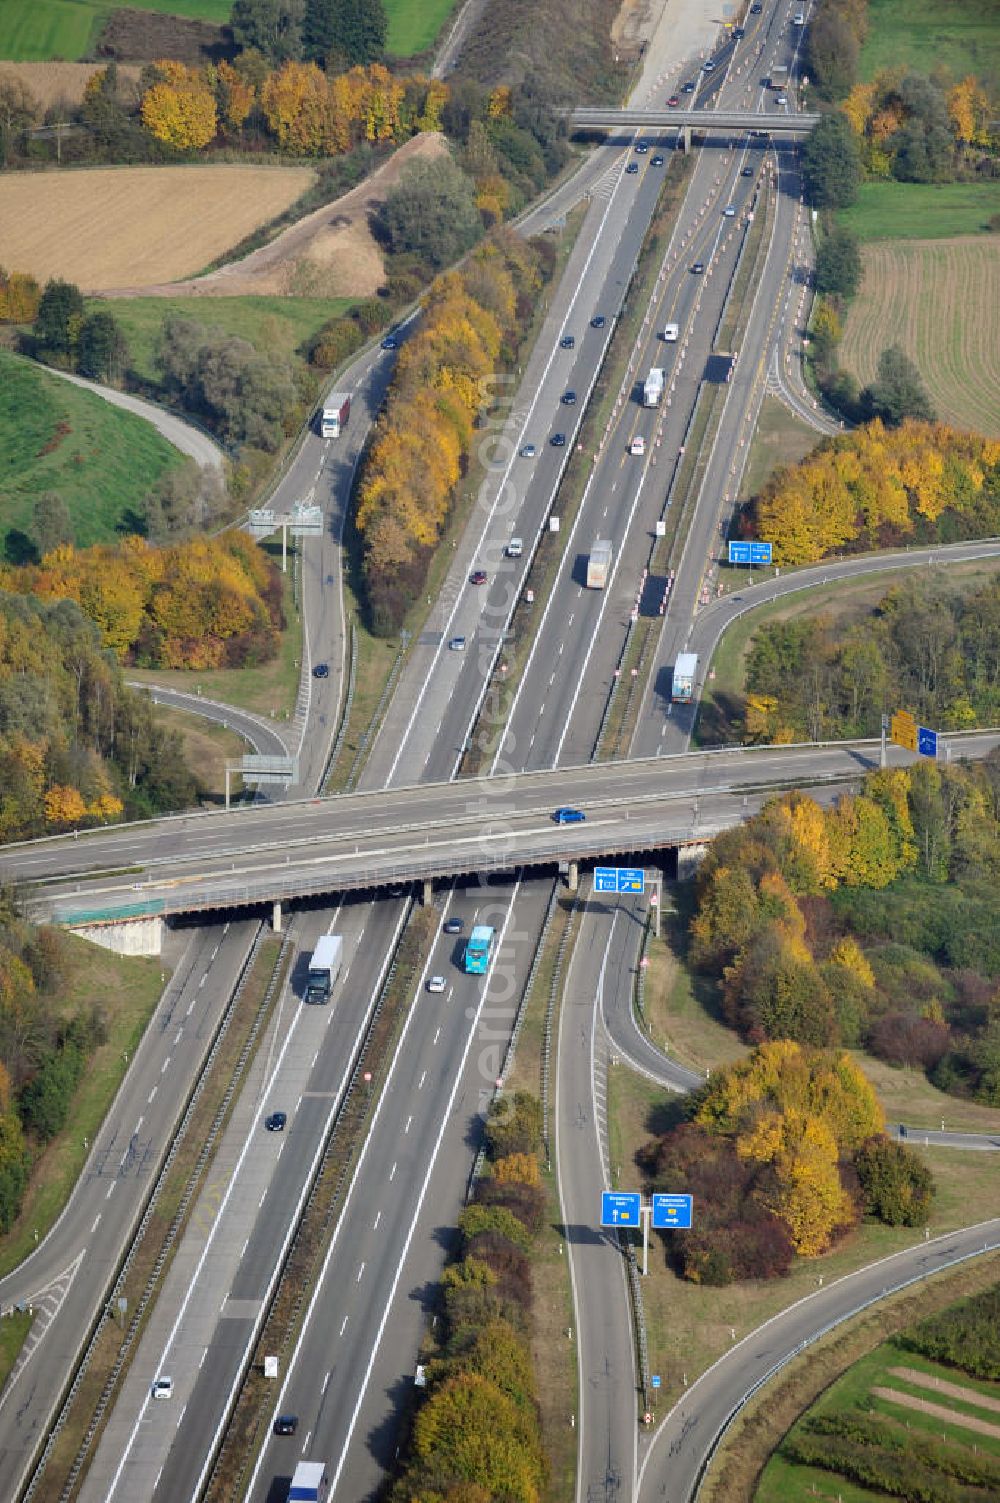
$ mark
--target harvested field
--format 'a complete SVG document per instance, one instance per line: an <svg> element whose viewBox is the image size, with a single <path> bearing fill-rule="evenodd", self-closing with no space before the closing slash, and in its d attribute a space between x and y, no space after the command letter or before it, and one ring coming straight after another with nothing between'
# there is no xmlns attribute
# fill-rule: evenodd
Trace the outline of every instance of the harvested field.
<svg viewBox="0 0 1000 1503"><path fill-rule="evenodd" d="M57 62L33 62L11 63L0 64L0 84L5 78L13 77L21 81L45 110L59 102L78 106L82 101L86 84L90 77L106 65L97 63ZM141 70L138 65L119 65L119 79L137 84Z"/></svg>
<svg viewBox="0 0 1000 1503"><path fill-rule="evenodd" d="M89 293L127 284L160 283L191 275L283 210L304 192L314 177L311 169L227 165L90 169L58 173L19 173L0 176L0 265L33 274L41 283L51 277L67 277Z"/></svg>
<svg viewBox="0 0 1000 1503"><path fill-rule="evenodd" d="M1000 438L1000 237L965 236L944 240L877 241L863 247L864 278L861 290L850 307L841 348L842 363L864 384L873 378L881 351L898 343L918 365L941 420Z"/></svg>
<svg viewBox="0 0 1000 1503"><path fill-rule="evenodd" d="M398 149L387 162L360 185L286 229L269 244L198 279L114 288L110 295L176 296L179 292L203 296L240 296L365 297L374 294L382 283L384 272L382 251L370 230L370 218L411 161L439 156L449 149L443 135L434 133L417 136ZM5 258L0 238L0 264L16 264ZM199 262L204 265L211 257L201 254ZM0 195L0 218L3 212L3 199ZM104 281L105 290L114 284Z"/></svg>

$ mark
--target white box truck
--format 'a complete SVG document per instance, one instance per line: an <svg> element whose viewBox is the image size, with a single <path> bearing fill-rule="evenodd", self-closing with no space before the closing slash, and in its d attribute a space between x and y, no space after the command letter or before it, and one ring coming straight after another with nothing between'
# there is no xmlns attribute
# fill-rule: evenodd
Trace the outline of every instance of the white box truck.
<svg viewBox="0 0 1000 1503"><path fill-rule="evenodd" d="M608 540L594 540L588 559L586 582L587 588L596 589L603 589L607 583L612 561L612 542Z"/></svg>
<svg viewBox="0 0 1000 1503"><path fill-rule="evenodd" d="M352 399L348 393L332 393L325 399L320 418L320 433L323 438L338 438L347 424Z"/></svg>
<svg viewBox="0 0 1000 1503"><path fill-rule="evenodd" d="M305 998L306 1002L321 1003L328 1001L341 968L343 955L343 943L341 935L327 934L320 938L310 959L307 980Z"/></svg>
<svg viewBox="0 0 1000 1503"><path fill-rule="evenodd" d="M698 656L693 653L680 653L676 658L672 678L672 700L676 703L689 703L693 702L698 665Z"/></svg>
<svg viewBox="0 0 1000 1503"><path fill-rule="evenodd" d="M320 1462L299 1461L296 1466L287 1497L289 1503L326 1503L329 1493L329 1483L325 1464Z"/></svg>
<svg viewBox="0 0 1000 1503"><path fill-rule="evenodd" d="M658 406L663 393L665 382L665 368L652 367L645 380L643 388L643 407L654 408Z"/></svg>

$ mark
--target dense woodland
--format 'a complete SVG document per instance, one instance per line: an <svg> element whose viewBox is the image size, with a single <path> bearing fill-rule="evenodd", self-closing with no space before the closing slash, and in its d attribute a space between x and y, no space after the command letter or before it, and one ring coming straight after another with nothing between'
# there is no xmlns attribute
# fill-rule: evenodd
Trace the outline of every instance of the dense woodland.
<svg viewBox="0 0 1000 1503"><path fill-rule="evenodd" d="M746 530L772 543L774 560L779 565L814 563L832 553L848 553L908 543L952 542L967 538L996 536L1000 530L1000 443L938 424L906 420L892 429L877 419L854 432L825 441L797 466L782 469L767 483L746 514Z"/></svg>
<svg viewBox="0 0 1000 1503"><path fill-rule="evenodd" d="M883 1113L872 1088L850 1056L786 1041L761 1045L750 1058L713 1074L711 1082L688 1103L688 1121L644 1145L636 1156L651 1191L673 1192L679 1184L695 1196L698 1207L697 1227L664 1236L667 1260L684 1278L704 1284L726 1284L740 1279L777 1277L787 1272L795 1258L821 1255L866 1215L892 1225L920 1225L926 1220L933 1194L932 1176L916 1155L885 1137Z"/></svg>
<svg viewBox="0 0 1000 1503"><path fill-rule="evenodd" d="M198 792L196 779L184 764L178 738L156 726L148 700L126 688L116 656L102 644L99 632L74 599L48 599L0 592L0 842L82 825L102 823L120 816L143 817L192 804Z"/></svg>
<svg viewBox="0 0 1000 1503"><path fill-rule="evenodd" d="M755 632L746 660L747 692L741 738L751 742L788 742L851 739L879 734L882 715L906 706L923 724L948 731L1000 723L1000 577L964 595L939 577L932 584L921 578L891 588L865 618L849 626L821 614L765 624Z"/></svg>
<svg viewBox="0 0 1000 1503"><path fill-rule="evenodd" d="M941 1089L1000 1107L1000 759L994 754L981 763L940 765L930 762L868 774L859 794L845 795L827 810L799 792L774 801L748 823L715 838L697 881L697 907L690 926L689 958L697 969L719 981L719 1006L726 1021L750 1042L789 1039L809 1045L863 1047L891 1064L922 1068Z"/></svg>
<svg viewBox="0 0 1000 1503"><path fill-rule="evenodd" d="M434 1354L426 1360L427 1387L415 1414L409 1446L404 1449L400 1475L389 1493L393 1503L428 1503L435 1499L478 1503L494 1497L514 1503L538 1503L546 1476L531 1355L532 1286L531 1247L544 1222L545 1204L538 1163L542 1121L540 1103L528 1094L520 1092L493 1105L486 1127L488 1170L476 1183L474 1198L459 1218L460 1246L457 1258L446 1269L441 1283L439 1339Z"/></svg>
<svg viewBox="0 0 1000 1503"><path fill-rule="evenodd" d="M243 533L234 531L212 538L199 538L158 548L135 536L116 546L100 545L82 551L63 544L44 556L38 565L0 568L0 585L45 600L73 600L99 631L101 648L110 649L119 661L150 667L205 669L260 664L274 657L283 621L281 575L257 544Z"/></svg>

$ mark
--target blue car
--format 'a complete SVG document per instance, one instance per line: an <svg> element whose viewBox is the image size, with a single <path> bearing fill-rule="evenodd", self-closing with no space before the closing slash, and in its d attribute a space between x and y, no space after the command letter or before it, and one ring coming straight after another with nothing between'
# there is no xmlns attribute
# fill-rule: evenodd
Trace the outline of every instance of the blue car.
<svg viewBox="0 0 1000 1503"><path fill-rule="evenodd" d="M585 812L570 806L561 806L554 811L552 818L558 824L568 824L584 822L586 818Z"/></svg>

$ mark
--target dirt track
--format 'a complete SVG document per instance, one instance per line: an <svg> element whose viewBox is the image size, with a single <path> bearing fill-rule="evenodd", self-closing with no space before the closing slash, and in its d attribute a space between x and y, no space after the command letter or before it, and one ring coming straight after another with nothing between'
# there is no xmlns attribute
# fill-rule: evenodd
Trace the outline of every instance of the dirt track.
<svg viewBox="0 0 1000 1503"><path fill-rule="evenodd" d="M446 139L439 133L419 135L399 148L384 165L352 191L318 209L281 233L270 243L242 258L202 277L161 284L114 288L104 296L174 296L180 294L203 296L285 295L366 297L375 293L384 279L383 255L369 228L370 213L384 202L389 190L397 184L405 167L413 161L432 159L447 151Z"/></svg>

